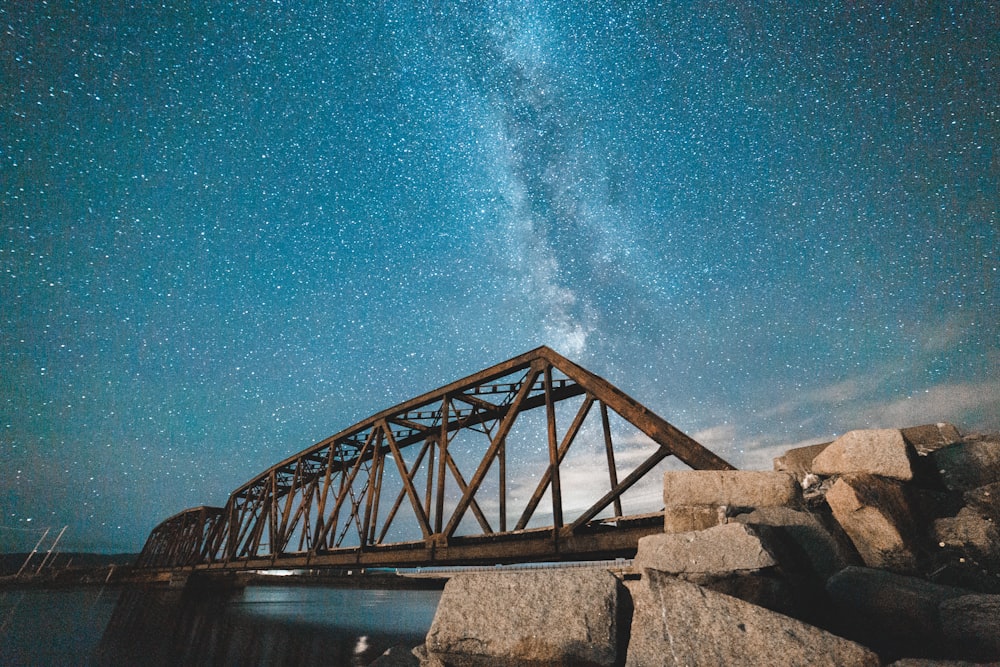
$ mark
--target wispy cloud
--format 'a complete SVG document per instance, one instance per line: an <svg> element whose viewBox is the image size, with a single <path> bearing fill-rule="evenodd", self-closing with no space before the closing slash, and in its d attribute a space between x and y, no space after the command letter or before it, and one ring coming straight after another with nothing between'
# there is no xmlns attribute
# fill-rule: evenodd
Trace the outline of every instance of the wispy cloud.
<svg viewBox="0 0 1000 667"><path fill-rule="evenodd" d="M1000 379L977 383L953 384L933 386L900 399L870 406L865 414L865 419L870 425L887 427L943 421L951 421L970 428L991 428L1000 414Z"/></svg>

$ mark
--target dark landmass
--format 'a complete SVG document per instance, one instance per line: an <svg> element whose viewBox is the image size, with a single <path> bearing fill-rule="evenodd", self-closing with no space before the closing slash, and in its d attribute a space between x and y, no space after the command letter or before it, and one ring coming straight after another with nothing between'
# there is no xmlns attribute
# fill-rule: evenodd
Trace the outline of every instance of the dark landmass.
<svg viewBox="0 0 1000 667"><path fill-rule="evenodd" d="M138 554L63 553L49 559L39 571L45 557L44 553L35 554L24 568L28 553L0 554L0 587L56 587L86 585L153 583L140 572L132 569ZM361 570L316 569L312 570L295 570L281 576L253 571L237 571L222 575L220 583L225 586L308 586L397 590L412 589L441 590L447 580L447 576L397 574L394 570L376 569ZM218 574L202 574L212 580L220 578Z"/></svg>
<svg viewBox="0 0 1000 667"><path fill-rule="evenodd" d="M58 553L48 558L43 571L56 570L104 568L112 565L121 566L134 564L139 554L107 554L85 553ZM0 555L0 576L15 575L24 565L29 553L9 553ZM24 570L25 573L33 573L38 571L46 556L45 552L40 552L33 555Z"/></svg>

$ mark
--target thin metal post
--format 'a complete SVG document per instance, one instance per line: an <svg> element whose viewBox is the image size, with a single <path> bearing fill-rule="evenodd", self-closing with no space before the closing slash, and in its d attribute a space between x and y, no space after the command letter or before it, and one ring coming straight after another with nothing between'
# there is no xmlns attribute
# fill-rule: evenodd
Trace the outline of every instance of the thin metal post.
<svg viewBox="0 0 1000 667"><path fill-rule="evenodd" d="M51 528L46 528L43 534L33 549L29 554L19 570L15 576L15 578L19 577L27 566L32 557L37 553L38 548L49 532Z"/></svg>
<svg viewBox="0 0 1000 667"><path fill-rule="evenodd" d="M440 434L438 442L439 448L437 481L437 492L433 534L438 534L442 532L444 508L446 476L445 471L448 443L449 398L446 394L442 399L440 413L441 417Z"/></svg>
<svg viewBox="0 0 1000 667"><path fill-rule="evenodd" d="M608 410L606 404L602 401L600 405L604 439L610 480L610 487L614 490L618 485L617 472L613 449ZM614 506L615 516L619 517L623 515L622 506L620 496L615 496L614 501Z"/></svg>
<svg viewBox="0 0 1000 667"><path fill-rule="evenodd" d="M559 459L557 439L556 418L554 403L552 397L552 366L547 364L544 373L544 384L548 429L548 440L549 466L551 481L551 494L553 513L553 527L557 530L562 527L563 523L561 488L559 472Z"/></svg>

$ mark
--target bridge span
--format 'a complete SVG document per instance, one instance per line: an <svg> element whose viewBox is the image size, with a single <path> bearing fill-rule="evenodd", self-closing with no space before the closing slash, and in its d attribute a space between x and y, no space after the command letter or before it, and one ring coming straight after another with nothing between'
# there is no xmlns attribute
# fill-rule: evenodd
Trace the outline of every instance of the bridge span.
<svg viewBox="0 0 1000 667"><path fill-rule="evenodd" d="M224 507L196 507L171 516L152 530L135 567L148 572L183 569L223 570L314 567L401 567L486 564L632 557L640 537L662 531L662 513L648 510L660 506L660 469L678 464L697 469L729 469L733 467L616 387L544 346L378 413L274 465L235 490ZM646 505L645 512L627 513L632 504Z"/></svg>

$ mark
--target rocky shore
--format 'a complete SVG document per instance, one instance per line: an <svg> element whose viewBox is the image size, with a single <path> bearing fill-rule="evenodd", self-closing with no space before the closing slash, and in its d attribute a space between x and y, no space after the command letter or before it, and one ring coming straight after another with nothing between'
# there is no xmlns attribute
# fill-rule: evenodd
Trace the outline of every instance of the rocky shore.
<svg viewBox="0 0 1000 667"><path fill-rule="evenodd" d="M903 666L1000 664L1000 437L961 434L953 425L937 424L910 428L852 431L831 443L791 450L774 461L774 471L669 471L664 478L664 533L642 538L631 573L619 576L603 569L462 574L447 583L432 626L422 647L390 649L375 665L473 666L490 665L890 665Z"/></svg>

